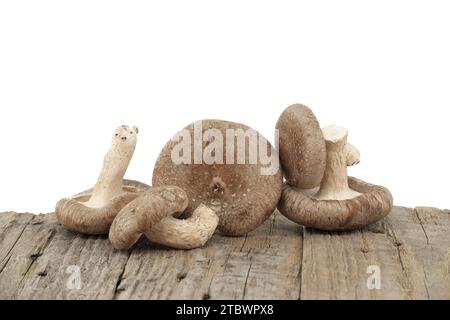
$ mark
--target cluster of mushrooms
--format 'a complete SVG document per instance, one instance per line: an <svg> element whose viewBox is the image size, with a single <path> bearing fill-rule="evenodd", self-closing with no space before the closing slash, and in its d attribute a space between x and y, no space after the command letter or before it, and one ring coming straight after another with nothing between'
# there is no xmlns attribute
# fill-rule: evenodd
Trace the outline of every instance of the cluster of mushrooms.
<svg viewBox="0 0 450 320"><path fill-rule="evenodd" d="M344 128L334 125L322 129L312 111L304 105L294 104L283 111L276 125L279 138L279 160L281 167L275 174L267 175L261 174L262 163L229 164L223 163L176 164L171 157L176 141L172 139L163 148L155 165L152 180L153 187L137 181L123 179L136 147L138 128L124 125L115 130L110 148L104 159L103 167L94 188L58 202L55 210L58 221L67 229L84 234L108 234L112 245L117 249L125 250L131 248L143 236L155 243L178 249L192 249L204 246L217 229L221 234L229 236L242 236L260 226L277 208L287 218L303 226L324 230L353 230L375 222L387 216L392 209L393 201L391 193L384 187L370 184L347 176L347 168L360 162L359 150L347 142L348 131ZM225 136L227 129L251 129L243 124L219 120L202 120L203 131L213 128ZM194 135L194 124L190 124L183 131ZM211 142L203 138L201 143L204 149ZM269 143L269 153L276 152Z"/></svg>

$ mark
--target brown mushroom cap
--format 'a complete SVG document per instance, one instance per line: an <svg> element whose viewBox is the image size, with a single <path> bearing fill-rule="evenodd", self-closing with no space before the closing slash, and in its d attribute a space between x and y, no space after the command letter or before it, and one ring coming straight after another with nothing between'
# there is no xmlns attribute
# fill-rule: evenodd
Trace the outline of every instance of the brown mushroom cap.
<svg viewBox="0 0 450 320"><path fill-rule="evenodd" d="M83 203L88 201L92 194L93 189L86 190L70 198L60 199L56 205L55 211L57 219L63 226L72 231L88 234L107 234L114 219L121 209L136 198L141 193L149 189L151 187L141 182L130 180L123 180L123 193L109 201L108 205L100 208L87 207Z"/></svg>
<svg viewBox="0 0 450 320"><path fill-rule="evenodd" d="M389 190L384 187L370 184L358 179L352 177L348 177L349 188L362 194L354 198L346 200L319 200L315 199L303 191L287 184L284 185L281 199L278 207L281 213L291 220L301 225L308 227L325 230L353 230L371 224L384 218L390 213L393 205L393 199Z"/></svg>
<svg viewBox="0 0 450 320"><path fill-rule="evenodd" d="M175 164L171 157L172 150L179 142L172 139L166 145L161 152L155 166L153 174L153 186L176 185L186 191L189 199L189 204L186 210L186 217L190 216L201 203L213 209L220 218L218 229L225 235L236 236L246 234L261 225L273 212L281 195L282 185L282 176L281 171L278 167L276 173L272 175L262 175L261 169L267 167L260 162L259 157L257 163L250 164L248 151L245 156L245 164L237 164L237 158L234 164L227 164L224 158L223 164L205 164ZM223 135L223 154L225 158L227 143L226 129L241 129L245 131L252 128L242 124L219 120L202 120L202 133L209 129L216 129ZM192 155L195 151L194 138L194 131L195 123L187 126L183 132L189 132L191 139ZM274 150L269 143L267 147L269 156ZM203 141L201 152L211 141ZM236 155L238 145L235 138L234 155Z"/></svg>
<svg viewBox="0 0 450 320"><path fill-rule="evenodd" d="M360 158L361 158L359 150L353 145L349 143L348 142L345 148L346 156L346 165L349 166L353 166L360 163Z"/></svg>
<svg viewBox="0 0 450 320"><path fill-rule="evenodd" d="M276 126L279 133L279 138L280 160L286 180L291 185L301 189L311 189L320 185L326 166L326 149L322 131L318 122L310 108L300 104L294 104L284 110L279 119Z"/></svg>
<svg viewBox="0 0 450 320"><path fill-rule="evenodd" d="M180 219L170 216L164 218L152 228L145 232L146 237L151 241L168 247L180 249L193 249L203 247L212 236L220 220L213 210L201 204L188 219Z"/></svg>
<svg viewBox="0 0 450 320"><path fill-rule="evenodd" d="M143 233L150 229L157 224L164 218L170 215L174 215L184 211L188 203L186 193L181 189L175 186L167 186L165 187L153 188L143 193L133 201L128 204L118 213L111 226L109 233L109 238L114 248L122 250L131 248L139 239Z"/></svg>
<svg viewBox="0 0 450 320"><path fill-rule="evenodd" d="M140 193L145 191L151 189L151 186L139 181L128 179L123 179L123 189L125 192L136 193ZM72 199L76 198L89 197L92 193L94 188L90 188L75 195L70 198Z"/></svg>

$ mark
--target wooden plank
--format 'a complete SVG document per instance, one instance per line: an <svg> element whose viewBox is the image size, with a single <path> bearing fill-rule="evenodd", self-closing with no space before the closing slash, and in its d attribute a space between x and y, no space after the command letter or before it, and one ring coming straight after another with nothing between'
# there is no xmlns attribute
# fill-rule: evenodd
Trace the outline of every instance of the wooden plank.
<svg viewBox="0 0 450 320"><path fill-rule="evenodd" d="M448 298L450 291L447 287L450 285L448 260L450 244L448 233L449 229L448 216L445 212L430 208L427 212L419 208L415 210L406 208L395 207L389 217L383 221L360 231L350 232L326 233L305 229L304 238L302 284L302 299L413 299ZM370 275L367 271L368 266L379 266L381 273L381 290L370 290L367 285L367 281ZM434 217L429 224L425 216ZM428 240L424 230L428 230L428 237L434 240ZM421 225L417 212L423 221Z"/></svg>
<svg viewBox="0 0 450 320"><path fill-rule="evenodd" d="M298 226L276 213L261 227L243 238L224 237L217 234L210 240L204 248L190 251L177 251L154 247L149 250L147 245L142 245L133 252L128 262L119 287L117 299L125 299L129 298L140 299L298 299L300 291L300 267L302 243L302 238Z"/></svg>
<svg viewBox="0 0 450 320"><path fill-rule="evenodd" d="M231 238L216 234L204 248L190 251L171 250L143 241L131 252L120 252L113 249L106 237L84 236L67 231L57 224L54 214L42 215L0 213L0 299L248 299L450 299L450 212L426 207L412 209L396 207L387 219L360 231L348 232L321 232L300 227L276 213L264 225L245 237ZM381 274L381 290L368 290L368 266L379 266ZM71 266L79 267L81 284L79 289L73 287Z"/></svg>

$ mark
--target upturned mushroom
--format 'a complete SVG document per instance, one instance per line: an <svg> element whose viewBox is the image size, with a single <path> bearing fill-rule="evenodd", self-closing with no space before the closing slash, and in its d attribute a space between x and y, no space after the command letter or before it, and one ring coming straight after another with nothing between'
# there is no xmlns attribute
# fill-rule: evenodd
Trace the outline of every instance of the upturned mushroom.
<svg viewBox="0 0 450 320"><path fill-rule="evenodd" d="M183 216L189 219L197 207L202 204L211 209L219 216L218 230L224 235L237 236L243 235L253 230L263 223L273 212L281 195L282 185L282 176L277 155L271 145L256 131L242 124L219 120L203 120L189 125L178 133L166 145L161 152L155 166L153 174L153 187L175 185L185 190L188 196L189 203Z"/></svg>
<svg viewBox="0 0 450 320"><path fill-rule="evenodd" d="M197 207L189 218L182 219L172 216L168 216L164 218L152 228L145 232L145 236L151 241L168 247L179 249L193 249L203 247L212 236L219 222L219 218L213 210L201 204Z"/></svg>
<svg viewBox="0 0 450 320"><path fill-rule="evenodd" d="M153 188L142 194L122 209L115 219L110 229L109 238L112 244L116 249L123 250L131 248L144 234L149 240L172 248L183 249L192 249L202 247L211 238L218 224L218 217L212 210L201 205L194 212L192 216L187 219L179 219L178 217L186 208L188 204L188 199L186 193L180 188L173 186Z"/></svg>
<svg viewBox="0 0 450 320"><path fill-rule="evenodd" d="M122 125L115 130L112 139L112 143L110 148L104 159L103 166L96 184L93 189L88 190L70 198L61 199L56 205L55 213L58 220L63 226L70 230L87 234L107 234L110 226L118 212L127 204L133 200L142 192L150 187L137 181L124 180L123 178L134 152L137 140L138 129L133 126Z"/></svg>
<svg viewBox="0 0 450 320"><path fill-rule="evenodd" d="M188 200L185 192L181 189L177 187L168 186L163 188L152 188L145 192L125 206L117 215L113 222L109 231L109 238L113 246L117 249L128 249L136 243L145 231L149 230L167 216L180 214L185 210Z"/></svg>
<svg viewBox="0 0 450 320"><path fill-rule="evenodd" d="M309 154L318 154L316 161L308 159L311 163L321 162L325 155L326 165L323 174L321 167L306 172L310 173L322 174L320 185L310 184L311 188L300 188L288 182L284 184L282 195L278 207L281 213L294 222L309 227L325 230L350 230L359 228L375 222L387 216L392 209L393 201L391 193L384 187L370 184L352 177L347 177L347 165L352 165L359 162L359 153L357 149L347 143L347 129L333 125L325 128L320 132L327 148L324 152L320 145L320 151L302 153L286 154L290 159L283 167L305 162L301 158ZM311 134L317 137L320 129L310 126L310 130L315 130ZM293 135L291 137L300 137L304 134L308 134L304 130L297 130L297 136ZM299 121L298 127L311 119L303 120L298 116ZM301 175L301 168L296 168L290 172L296 172ZM302 180L300 176L293 179ZM290 144L295 144L295 141L290 141ZM315 148L313 144L308 148ZM298 143L302 142L301 138Z"/></svg>

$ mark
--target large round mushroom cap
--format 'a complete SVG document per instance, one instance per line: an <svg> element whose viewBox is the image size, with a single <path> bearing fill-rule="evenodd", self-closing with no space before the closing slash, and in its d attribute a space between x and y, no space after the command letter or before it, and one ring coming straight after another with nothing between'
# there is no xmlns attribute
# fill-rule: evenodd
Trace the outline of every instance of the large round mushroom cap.
<svg viewBox="0 0 450 320"><path fill-rule="evenodd" d="M153 187L172 185L177 186L186 191L189 199L189 204L185 212L185 216L190 216L199 205L203 204L214 210L220 219L218 229L225 235L237 236L245 234L253 230L263 223L273 212L281 195L282 185L282 175L277 156L272 146L259 133L245 125L237 123L219 120L203 120L189 125L178 133L162 150L156 163L153 174ZM183 161L179 161L182 155Z"/></svg>
<svg viewBox="0 0 450 320"><path fill-rule="evenodd" d="M300 189L311 189L320 185L326 166L326 147L321 128L311 109L301 104L294 104L285 109L277 122L276 129L278 129L279 137L280 160L287 183Z"/></svg>

